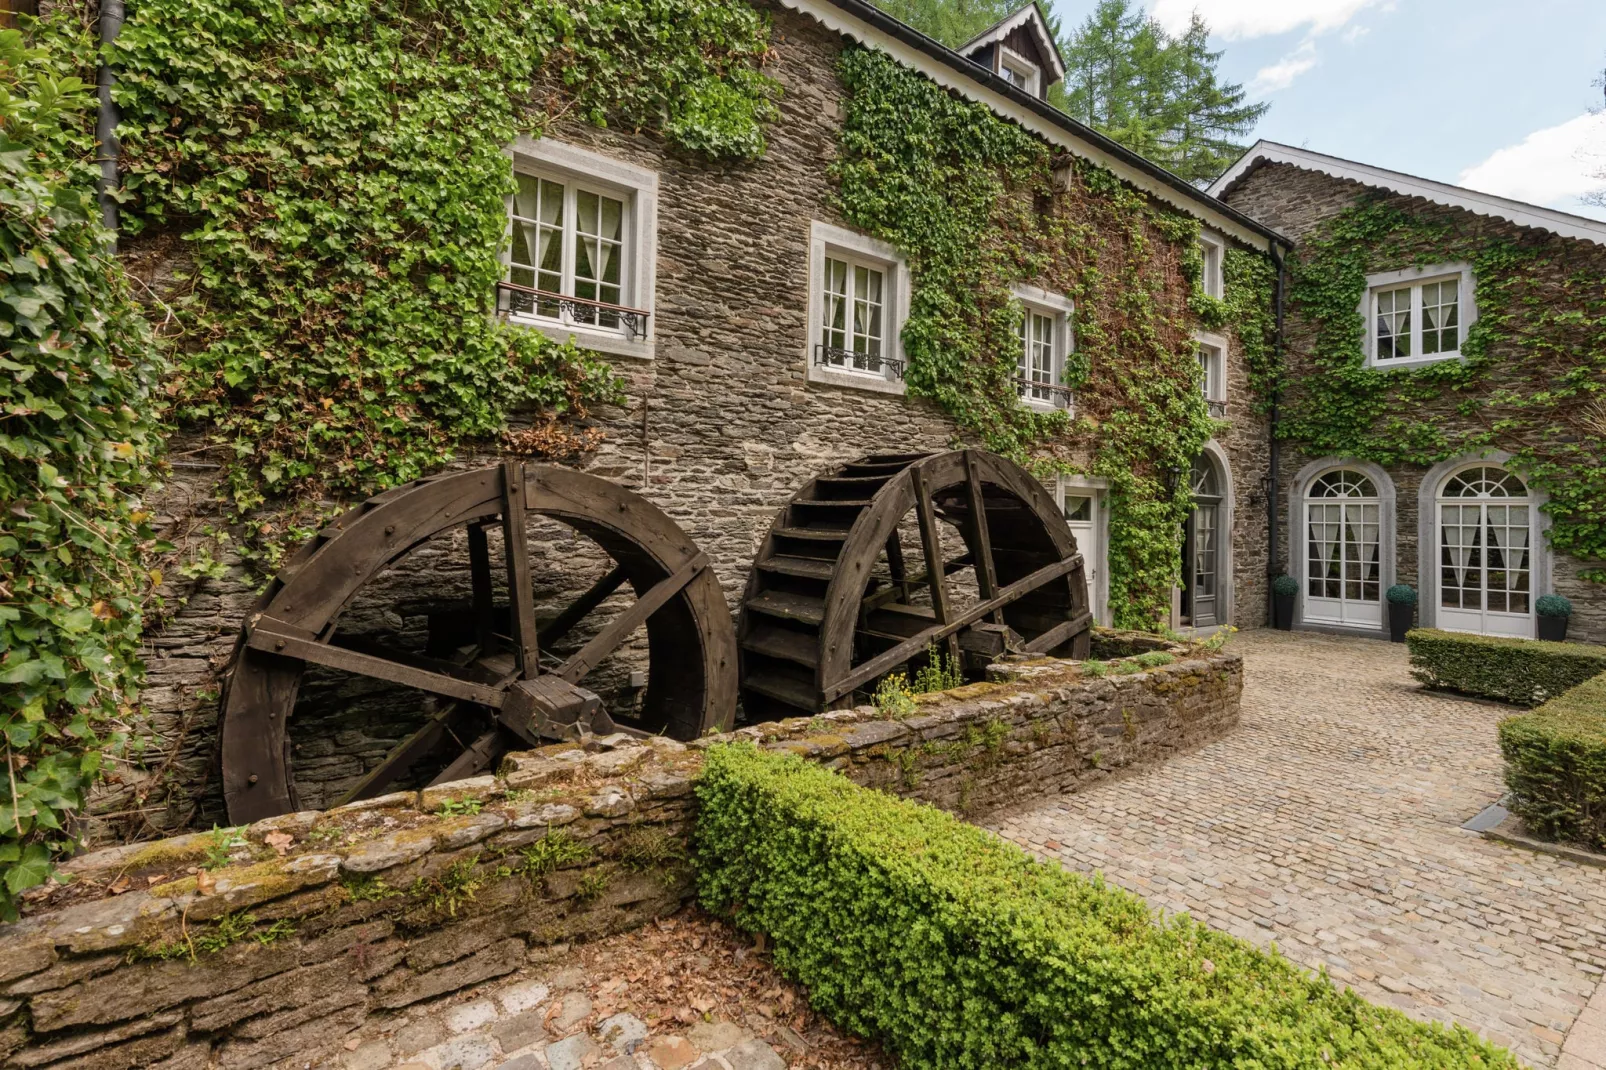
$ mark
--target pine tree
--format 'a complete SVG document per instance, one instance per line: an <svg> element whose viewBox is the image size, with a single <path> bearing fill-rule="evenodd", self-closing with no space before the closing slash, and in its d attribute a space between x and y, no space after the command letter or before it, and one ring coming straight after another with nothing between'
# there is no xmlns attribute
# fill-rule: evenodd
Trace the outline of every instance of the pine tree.
<svg viewBox="0 0 1606 1070"><path fill-rule="evenodd" d="M1249 133L1270 105L1247 102L1243 85L1219 81L1217 71L1222 52L1209 49L1207 25L1196 13L1187 31L1175 38L1130 0L1100 0L1085 22L1068 36L1052 18L1050 24L1068 68L1065 83L1050 88L1049 101L1082 122L1191 181L1205 183L1220 173L1244 150L1238 139ZM875 0L881 9L954 48L1020 9L1021 0Z"/></svg>

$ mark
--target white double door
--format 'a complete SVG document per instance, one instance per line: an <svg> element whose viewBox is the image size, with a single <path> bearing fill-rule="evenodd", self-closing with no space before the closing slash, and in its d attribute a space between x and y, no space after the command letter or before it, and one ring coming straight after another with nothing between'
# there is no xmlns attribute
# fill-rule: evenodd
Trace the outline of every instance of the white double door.
<svg viewBox="0 0 1606 1070"><path fill-rule="evenodd" d="M1304 619L1311 622L1355 626L1382 626L1381 604L1380 527L1381 505L1376 501L1338 499L1306 501L1306 574Z"/></svg>
<svg viewBox="0 0 1606 1070"><path fill-rule="evenodd" d="M1442 499L1437 504L1440 593L1437 623L1443 629L1531 639L1534 634L1531 587L1532 561L1532 511L1529 503Z"/></svg>

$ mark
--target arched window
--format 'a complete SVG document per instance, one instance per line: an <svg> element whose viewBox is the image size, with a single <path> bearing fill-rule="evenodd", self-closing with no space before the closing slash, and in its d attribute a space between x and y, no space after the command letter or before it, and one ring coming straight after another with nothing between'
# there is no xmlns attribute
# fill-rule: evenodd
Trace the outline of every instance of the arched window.
<svg viewBox="0 0 1606 1070"><path fill-rule="evenodd" d="M1305 596L1304 620L1343 625L1379 625L1381 621L1381 502L1375 482L1362 471L1341 467L1325 472L1310 482L1304 501L1305 545Z"/></svg>
<svg viewBox="0 0 1606 1070"><path fill-rule="evenodd" d="M1457 470L1444 479L1437 493L1435 516L1439 575L1438 625L1446 629L1524 637L1533 636L1532 610L1534 514L1527 487L1520 477L1497 465L1477 464Z"/></svg>

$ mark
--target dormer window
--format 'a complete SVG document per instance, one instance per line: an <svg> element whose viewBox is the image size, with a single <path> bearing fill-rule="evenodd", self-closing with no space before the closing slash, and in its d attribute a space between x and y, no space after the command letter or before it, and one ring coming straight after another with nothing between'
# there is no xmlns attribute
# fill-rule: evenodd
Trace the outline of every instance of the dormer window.
<svg viewBox="0 0 1606 1070"><path fill-rule="evenodd" d="M1050 86L1063 80L1066 74L1065 64L1041 7L1033 1L959 47L957 52L996 77L1039 99L1045 98Z"/></svg>
<svg viewBox="0 0 1606 1070"><path fill-rule="evenodd" d="M1007 81L1026 92L1035 96L1041 95L1039 88L1041 75L1039 67L1025 57L1006 47L1000 47L999 74Z"/></svg>

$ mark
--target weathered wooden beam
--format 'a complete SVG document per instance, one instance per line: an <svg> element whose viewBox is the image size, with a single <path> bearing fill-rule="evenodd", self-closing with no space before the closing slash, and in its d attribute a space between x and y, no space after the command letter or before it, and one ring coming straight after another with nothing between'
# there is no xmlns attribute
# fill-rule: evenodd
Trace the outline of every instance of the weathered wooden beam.
<svg viewBox="0 0 1606 1070"><path fill-rule="evenodd" d="M448 719L461 708L456 701L442 704L421 727L386 755L382 761L367 773L350 789L330 804L336 806L377 796L441 738Z"/></svg>
<svg viewBox="0 0 1606 1070"><path fill-rule="evenodd" d="M525 678L532 678L539 673L539 645L529 561L526 529L525 480L523 463L515 461L502 462L502 516L514 645L518 655L520 668Z"/></svg>
<svg viewBox="0 0 1606 1070"><path fill-rule="evenodd" d="M564 638L573 627L593 611L622 585L628 577L624 565L616 565L613 569L595 583L539 632L539 645L544 649L549 649Z"/></svg>
<svg viewBox="0 0 1606 1070"><path fill-rule="evenodd" d="M441 695L499 708L504 698L503 691L491 686L468 681L352 650L323 643L267 616L258 619L247 640L247 645L253 648Z"/></svg>
<svg viewBox="0 0 1606 1070"><path fill-rule="evenodd" d="M504 751L501 730L493 729L479 737L461 754L427 785L431 787L464 779L478 774L491 766Z"/></svg>
<svg viewBox="0 0 1606 1070"><path fill-rule="evenodd" d="M1053 580L1082 566L1082 555L1078 555L1047 565L997 592L993 599L978 603L947 622L930 627L852 669L848 674L824 690L824 700L832 701L923 652L930 643L956 636L958 631ZM952 643L957 648L957 638Z"/></svg>
<svg viewBox="0 0 1606 1070"><path fill-rule="evenodd" d="M933 509L930 493L922 466L916 465L909 469L917 516L924 551L934 613L939 626L945 626L949 620L949 602L946 581L946 571L939 530ZM949 633L945 633L948 656L954 663L958 663L960 654L957 640ZM825 697L829 700L847 692L838 690L835 695L827 693Z"/></svg>
<svg viewBox="0 0 1606 1070"><path fill-rule="evenodd" d="M494 624L494 590L485 524L473 523L467 526L467 537L472 589L472 611L479 650L483 654L490 654L496 650L496 636Z"/></svg>
<svg viewBox="0 0 1606 1070"><path fill-rule="evenodd" d="M571 683L577 683L609 655L639 626L701 573L708 564L708 557L699 551L669 577L661 581L641 596L555 671L558 676Z"/></svg>
<svg viewBox="0 0 1606 1070"><path fill-rule="evenodd" d="M969 513L972 542L979 596L984 601L992 599L996 593L996 573L985 506L985 501L973 451L966 450L962 453L966 484L966 496ZM990 615L994 624L1003 624L1003 617L1000 609Z"/></svg>
<svg viewBox="0 0 1606 1070"><path fill-rule="evenodd" d="M861 604L864 612L876 610L899 601L901 596L906 604L910 596L902 594L902 590L897 587L889 587L866 595ZM944 563L944 575L952 575L972 565L972 556L967 553ZM904 587L913 590L929 586L929 575L923 572L905 580Z"/></svg>
<svg viewBox="0 0 1606 1070"><path fill-rule="evenodd" d="M1022 650L1027 653L1044 653L1053 649L1091 626L1093 615L1089 612L1083 612L1076 617L1055 626L1024 645Z"/></svg>

